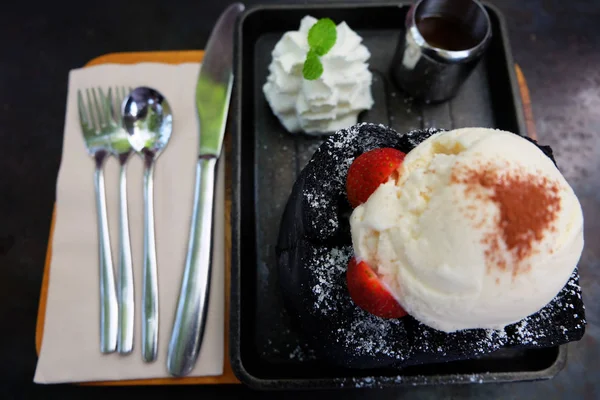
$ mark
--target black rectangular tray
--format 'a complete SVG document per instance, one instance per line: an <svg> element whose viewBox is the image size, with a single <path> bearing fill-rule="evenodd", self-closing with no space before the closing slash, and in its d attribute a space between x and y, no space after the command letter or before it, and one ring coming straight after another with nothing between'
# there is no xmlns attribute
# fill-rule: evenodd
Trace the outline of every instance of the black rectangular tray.
<svg viewBox="0 0 600 400"><path fill-rule="evenodd" d="M232 264L230 350L231 363L238 378L251 387L265 389L365 387L519 381L551 378L563 368L566 358L566 346L532 350L506 349L473 360L417 366L400 369L352 370L333 367L319 360L302 337L283 304L278 279L275 251L281 215L297 175L324 139L288 134L272 113L263 95L262 88L267 76L273 48L284 32L298 29L300 21L307 13L317 18L330 17L337 23L344 21L362 37L371 54L369 62L374 78L372 89L376 106L361 115L359 120L387 124L402 133L413 129L431 127L450 129L471 126L492 127L526 135L524 115L504 20L497 8L486 4L493 26L493 39L483 59L453 100L437 105L421 105L413 102L393 85L389 71L397 40L402 31L408 4L368 4L276 5L254 7L246 11L237 23L236 82L234 109L232 208Z"/></svg>

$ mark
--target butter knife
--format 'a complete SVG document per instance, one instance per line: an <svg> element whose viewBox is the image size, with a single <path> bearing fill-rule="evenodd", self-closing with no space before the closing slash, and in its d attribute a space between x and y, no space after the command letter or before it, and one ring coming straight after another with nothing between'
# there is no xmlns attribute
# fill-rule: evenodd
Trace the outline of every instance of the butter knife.
<svg viewBox="0 0 600 400"><path fill-rule="evenodd" d="M196 104L198 112L200 129L199 150L196 172L193 208L185 266L173 328L168 349L167 368L173 376L186 376L194 367L200 350L205 325L210 287L213 209L216 162L220 157L233 83L233 52L234 30L237 17L244 11L244 4L234 3L225 10L218 20L209 38L197 81L196 92Z"/></svg>

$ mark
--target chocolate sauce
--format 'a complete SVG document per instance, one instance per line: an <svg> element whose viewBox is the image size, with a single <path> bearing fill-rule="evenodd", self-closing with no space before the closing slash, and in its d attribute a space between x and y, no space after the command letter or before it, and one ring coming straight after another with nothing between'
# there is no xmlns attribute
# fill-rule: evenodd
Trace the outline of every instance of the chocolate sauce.
<svg viewBox="0 0 600 400"><path fill-rule="evenodd" d="M475 47L480 41L473 35L470 28L459 20L450 17L442 16L431 16L422 18L417 23L417 28L425 40L430 46L451 51L455 51L466 50Z"/></svg>

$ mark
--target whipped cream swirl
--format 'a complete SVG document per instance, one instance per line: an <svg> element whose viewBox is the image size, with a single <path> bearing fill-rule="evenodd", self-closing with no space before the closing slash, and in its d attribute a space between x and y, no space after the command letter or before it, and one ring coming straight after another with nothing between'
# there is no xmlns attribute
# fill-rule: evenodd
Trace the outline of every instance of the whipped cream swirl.
<svg viewBox="0 0 600 400"><path fill-rule="evenodd" d="M272 61L269 67L269 75L263 87L264 94L273 112L288 131L292 133L303 132L310 134L332 133L340 129L348 127L356 123L360 112L371 108L374 103L371 92L372 74L368 68L369 51L362 43L362 38L358 35L344 22L337 25L337 41L329 52L320 58L325 70L319 79L313 80L304 79L302 73L303 66L309 47L307 38L309 30L318 20L310 16L305 16L301 21L299 30L286 32L276 45L272 53Z"/></svg>

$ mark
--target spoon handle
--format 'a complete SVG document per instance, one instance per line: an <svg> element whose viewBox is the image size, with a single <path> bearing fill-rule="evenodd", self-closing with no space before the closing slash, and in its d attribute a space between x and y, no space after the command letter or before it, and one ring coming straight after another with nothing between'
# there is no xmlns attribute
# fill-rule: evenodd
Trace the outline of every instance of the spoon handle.
<svg viewBox="0 0 600 400"><path fill-rule="evenodd" d="M154 217L153 194L153 182L154 162L147 162L144 171L144 176L143 180L144 188L144 210L145 214L144 223L144 251L142 304L142 357L145 362L151 362L155 360L157 356L158 338L158 288Z"/></svg>
<svg viewBox="0 0 600 400"><path fill-rule="evenodd" d="M175 376L182 376L188 374L194 366L201 346L207 312L210 283L212 240L212 223L216 157L199 158L197 165L192 220L184 273L173 330L168 351L168 371Z"/></svg>
<svg viewBox="0 0 600 400"><path fill-rule="evenodd" d="M97 207L99 255L100 283L100 348L102 353L111 353L116 350L118 322L118 306L115 287L113 266L107 215L104 180L103 165L103 161L97 161L95 172L95 194Z"/></svg>
<svg viewBox="0 0 600 400"><path fill-rule="evenodd" d="M130 353L133 348L134 318L135 311L134 304L134 288L131 250L129 229L127 197L126 164L124 163L120 166L119 183L119 269L118 291L119 313L119 330L117 346L118 352L122 354Z"/></svg>

